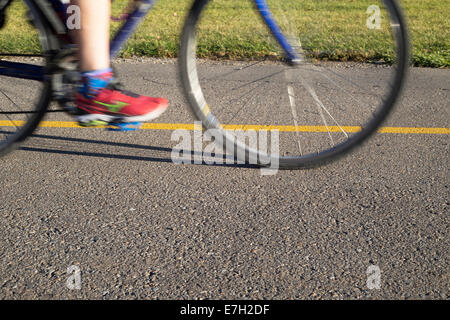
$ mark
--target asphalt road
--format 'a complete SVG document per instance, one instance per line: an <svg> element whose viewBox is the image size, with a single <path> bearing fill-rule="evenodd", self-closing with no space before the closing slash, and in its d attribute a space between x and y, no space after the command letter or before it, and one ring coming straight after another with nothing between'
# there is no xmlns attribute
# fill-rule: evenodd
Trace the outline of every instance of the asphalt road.
<svg viewBox="0 0 450 320"><path fill-rule="evenodd" d="M352 155L330 165L312 170L280 171L274 176L261 176L260 170L241 166L177 165L171 161L171 150L176 145L169 130L147 130L125 133L113 133L100 129L60 128L42 128L18 150L0 160L0 299L15 299L313 299L328 298L449 299L449 134L378 134ZM403 99L385 126L449 128L450 70L413 69ZM172 107L158 122L193 123L180 90L174 62L122 62L117 65L123 81L131 90L170 97ZM74 265L81 269L80 290L67 287L68 268ZM380 273L379 289L368 288L369 266L378 266ZM50 115L47 120L71 120L58 115ZM354 70L364 75L365 70Z"/></svg>

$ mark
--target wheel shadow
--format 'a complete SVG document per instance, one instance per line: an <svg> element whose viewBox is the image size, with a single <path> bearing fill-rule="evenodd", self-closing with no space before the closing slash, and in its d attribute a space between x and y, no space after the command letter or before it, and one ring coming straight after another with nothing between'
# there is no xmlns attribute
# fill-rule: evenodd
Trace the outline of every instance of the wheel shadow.
<svg viewBox="0 0 450 320"><path fill-rule="evenodd" d="M30 137L51 141L70 142L72 143L118 147L156 152L170 155L167 157L160 157L136 155L124 154L119 154L79 150L54 149L49 147L29 146L23 145L17 149L28 152L48 153L51 154L68 155L99 158L110 159L142 161L164 163L171 163L175 165L181 165L175 163L170 156L173 152L180 154L181 151L188 156L190 152L191 159L202 157L202 153L192 150L184 150L155 146L151 146L138 144L79 138L42 134L34 134ZM259 169L260 167L256 165L239 163L231 156L224 154L213 154L207 164L204 160L195 164L193 160L189 163L183 163L183 165L191 165L210 166L223 167L244 168ZM0 134L8 134L8 132L0 131Z"/></svg>

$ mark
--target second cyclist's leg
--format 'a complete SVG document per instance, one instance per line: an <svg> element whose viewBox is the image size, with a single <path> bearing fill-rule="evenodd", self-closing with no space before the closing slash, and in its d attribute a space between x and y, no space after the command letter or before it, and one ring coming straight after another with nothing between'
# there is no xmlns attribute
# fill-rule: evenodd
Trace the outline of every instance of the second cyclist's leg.
<svg viewBox="0 0 450 320"><path fill-rule="evenodd" d="M75 37L80 47L80 64L82 75L82 84L76 98L76 104L83 114L79 118L80 122L84 124L96 123L98 121L112 122L117 121L127 121L127 122L152 120L162 114L168 107L167 99L143 96L126 91L121 90L117 88L113 72L110 66L109 49L109 27L111 4L110 0L76 0L72 2L81 8L82 24Z"/></svg>

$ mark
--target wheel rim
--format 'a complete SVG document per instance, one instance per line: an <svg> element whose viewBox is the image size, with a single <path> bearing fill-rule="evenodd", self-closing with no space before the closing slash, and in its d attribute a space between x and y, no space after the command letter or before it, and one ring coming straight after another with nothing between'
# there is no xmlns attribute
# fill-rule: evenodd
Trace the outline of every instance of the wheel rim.
<svg viewBox="0 0 450 320"><path fill-rule="evenodd" d="M299 50L304 58L304 62L294 67L289 67L279 61L262 61L223 63L206 63L198 60L210 40L212 32L208 23L208 15L214 15L214 19L221 20L215 14L221 10L226 12L225 2L216 1L211 5L203 7L203 19L198 19L201 6L195 7L185 28L182 49L182 75L188 98L195 113L207 129L220 129L225 141L236 139L237 134L230 138L230 131L225 129L259 130L273 126L280 131L280 156L277 160L281 166L307 166L324 162L350 150L373 133L385 118L399 96L404 80L407 64L407 36L403 20L395 1L377 1L382 23L381 29L363 30L359 36L369 34L373 38L366 45L375 45L384 41L385 48L372 54L371 64L354 61L345 65L315 60L314 41L324 35L314 31L311 24L319 30L316 23L307 24L309 32L304 36L300 34L296 40L303 43ZM267 1L283 31L287 30L277 9L283 14L286 7L276 5L285 2ZM349 11L368 18L364 22L368 25L370 16L369 7L374 5L372 0L370 5L361 4ZM237 149L247 162L255 150L237 142ZM348 31L344 44L361 41ZM236 97L246 100L237 108L230 107ZM298 4L297 10L303 10L307 1L286 1ZM267 156L258 145L257 153L266 164ZM336 48L331 47L329 55L338 54ZM371 105L367 110L358 109L359 105ZM286 109L271 111L278 104ZM387 63L382 63L381 59L395 59ZM387 39L391 39L391 50L386 44ZM221 68L218 74L213 74L215 68ZM343 34L336 31L332 38ZM322 48L327 49L325 37ZM270 33L263 28L265 33L268 38ZM244 11L252 8L241 7ZM275 54L271 59L279 59ZM353 59L358 59L355 52ZM209 1L204 1L202 7ZM373 61L378 56L379 61ZM289 135L295 138L285 138ZM376 97L378 103L373 102ZM287 150L288 143L291 150Z"/></svg>
<svg viewBox="0 0 450 320"><path fill-rule="evenodd" d="M4 63L10 63L27 64L25 73L22 65L13 72L30 75L29 70L34 70L32 75L42 79L32 79L24 77L8 77L4 73L0 74L0 154L3 154L11 150L31 134L38 124L44 113L51 98L51 87L49 81L44 81L44 68L48 61L43 57L42 52L49 50L49 46L46 28L42 25L40 21L35 20L36 25L36 29L31 26L25 26L28 38L31 34L36 44L41 44L41 48L35 47L36 53L29 55L13 55L0 56L2 63L2 67L7 66L12 71L11 67ZM9 38L15 37L14 28L15 23L23 23L28 17L25 14L12 17L8 24L1 32L2 41L8 41Z"/></svg>

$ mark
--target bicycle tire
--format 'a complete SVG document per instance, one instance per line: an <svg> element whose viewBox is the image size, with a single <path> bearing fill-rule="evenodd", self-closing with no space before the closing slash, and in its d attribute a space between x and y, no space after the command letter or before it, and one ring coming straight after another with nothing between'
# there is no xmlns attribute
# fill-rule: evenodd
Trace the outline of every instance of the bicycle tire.
<svg viewBox="0 0 450 320"><path fill-rule="evenodd" d="M31 115L25 120L23 122L16 132L4 134L4 139L0 141L0 157L5 155L16 149L35 131L45 114L49 105L52 100L52 81L50 75L44 75L43 79L42 89L36 102L33 109L29 111ZM30 18L39 35L41 49L43 54L44 60L43 71L48 72L51 58L50 52L56 52L60 49L59 42L52 32L49 26L41 16L31 14L33 12L39 12L36 10L30 10ZM15 120L8 115L6 119L14 124Z"/></svg>
<svg viewBox="0 0 450 320"><path fill-rule="evenodd" d="M393 32L395 37L397 56L394 81L389 93L385 97L384 102L379 108L375 116L363 126L361 130L343 143L339 144L321 152L298 156L279 157L276 162L279 169L311 168L326 164L341 157L360 145L376 132L393 108L400 96L406 80L409 61L409 43L407 29L402 11L396 0L383 0L386 6L391 19L391 27L394 21L397 26ZM255 158L255 150L245 146L240 146L227 136L227 130L223 129L221 123L215 116L204 96L202 86L198 74L196 57L197 39L197 30L199 22L205 9L211 1L207 0L196 0L190 10L182 32L179 62L179 69L185 96L194 115L202 124L205 129L212 129L221 133L222 137L218 141L219 145L234 144L234 151L237 155L241 149L241 158L237 157L238 161L248 162L251 157ZM258 165L269 166L273 161L273 156L268 160L268 155L257 151Z"/></svg>

